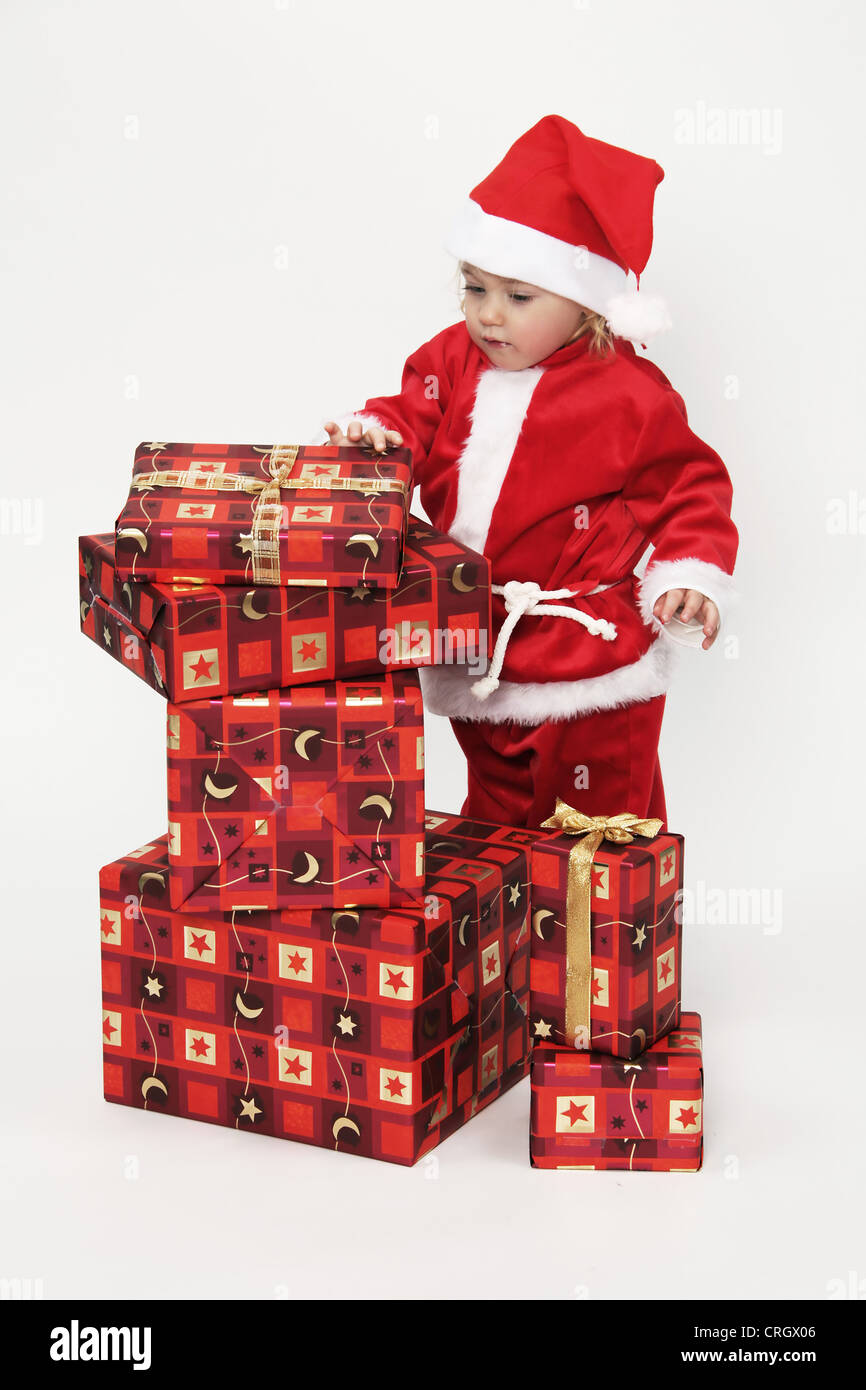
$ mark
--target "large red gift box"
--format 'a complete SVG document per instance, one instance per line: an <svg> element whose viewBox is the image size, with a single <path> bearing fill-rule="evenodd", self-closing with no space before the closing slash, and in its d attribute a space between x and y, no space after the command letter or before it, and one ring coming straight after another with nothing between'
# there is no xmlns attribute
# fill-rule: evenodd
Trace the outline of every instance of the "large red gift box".
<svg viewBox="0 0 866 1390"><path fill-rule="evenodd" d="M116 523L116 567L120 580L171 582L193 579L219 584L309 585L395 587L399 578L412 488L411 453L405 449L389 449L383 456L358 446L270 446L150 442L137 446L129 496Z"/></svg>
<svg viewBox="0 0 866 1390"><path fill-rule="evenodd" d="M526 1009L528 994L527 855L518 848L483 847L475 876L470 863L430 854L424 902L391 912L367 907L221 913L192 918L170 907L166 836L104 867L99 877L103 997L104 1092L108 1100L410 1165L527 1073ZM478 847L464 842L461 849L472 857Z"/></svg>
<svg viewBox="0 0 866 1390"><path fill-rule="evenodd" d="M531 1065L530 1161L537 1168L608 1169L696 1172L702 1165L703 1135L702 1123L703 1077L701 1022L699 1014L683 1012L679 1027L631 1062L598 1052L585 1052L545 1042L533 1047Z"/></svg>
<svg viewBox="0 0 866 1390"><path fill-rule="evenodd" d="M593 858L591 900L591 971L589 1034L569 1037L566 1028L567 915L568 861L576 837L554 831L496 827L455 816L440 816L435 827L439 844L457 836L531 847L532 914L530 1037L533 1042L548 1041L633 1058L679 1023L682 937L681 910L684 841L682 835L664 832L652 838L636 835L631 843L619 844L604 840Z"/></svg>
<svg viewBox="0 0 866 1390"><path fill-rule="evenodd" d="M287 591L267 586L132 583L117 576L113 533L79 538L80 621L83 633L175 704L209 696L370 675L382 670L426 666L443 661L463 664L486 656L490 630L490 561L420 520L410 517L402 570L396 589L380 589L361 583L343 589L315 586Z"/></svg>
<svg viewBox="0 0 866 1390"><path fill-rule="evenodd" d="M167 706L168 797L171 904L191 912L349 904L386 906L416 899L424 884L424 742L422 701L418 673L406 670L359 682L338 681L278 689L254 695L220 697Z"/></svg>

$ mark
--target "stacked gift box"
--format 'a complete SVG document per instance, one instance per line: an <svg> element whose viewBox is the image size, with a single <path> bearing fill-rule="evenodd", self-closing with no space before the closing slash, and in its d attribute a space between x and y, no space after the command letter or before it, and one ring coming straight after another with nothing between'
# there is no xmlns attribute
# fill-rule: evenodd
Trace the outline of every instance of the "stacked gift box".
<svg viewBox="0 0 866 1390"><path fill-rule="evenodd" d="M529 857L525 849L457 839L449 856L425 843L423 710L417 668L441 659L469 661L483 652L491 627L489 562L408 514L412 463L405 449L374 457L362 449L151 444L136 450L130 494L113 533L81 537L79 551L81 630L166 698L167 828L153 842L104 867L100 874L104 1088L108 1100L403 1163L413 1162L527 1073Z"/></svg>
<svg viewBox="0 0 866 1390"><path fill-rule="evenodd" d="M516 845L530 854L530 1007L531 1083L530 1160L538 1168L619 1168L633 1170L697 1171L702 1163L703 1072L700 1016L681 1011L683 836L663 831L659 823L624 814L595 818L583 816L559 800L545 830L493 826L452 815L428 816L432 848L443 854L465 838L489 845Z"/></svg>
<svg viewBox="0 0 866 1390"><path fill-rule="evenodd" d="M166 698L167 832L101 870L104 1094L111 1101L411 1164L528 1073L531 1059L531 1161L536 1167L694 1170L701 1165L700 1019L680 1012L682 838L630 816L613 816L608 836L560 802L544 830L499 826L425 809L423 709L417 667L479 658L490 644L490 562L410 515L411 459L406 449L376 455L358 447L231 446L151 443L136 450L130 494L113 533L80 538L80 617L83 632Z"/></svg>

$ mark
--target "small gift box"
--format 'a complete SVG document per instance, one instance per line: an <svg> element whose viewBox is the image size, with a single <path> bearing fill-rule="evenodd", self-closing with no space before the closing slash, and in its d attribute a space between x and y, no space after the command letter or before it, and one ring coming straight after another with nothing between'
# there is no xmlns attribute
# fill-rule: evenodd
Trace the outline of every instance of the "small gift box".
<svg viewBox="0 0 866 1390"><path fill-rule="evenodd" d="M422 700L417 672L405 671L360 683L340 681L278 689L260 694L168 704L167 735L170 888L172 905L188 912L339 904L390 905L416 899L424 883L424 744Z"/></svg>
<svg viewBox="0 0 866 1390"><path fill-rule="evenodd" d="M99 876L105 1099L405 1164L414 1162L526 1074L528 1063L526 1012L528 990L527 855L519 849L496 851L477 880L466 874L465 860L430 855L424 902L396 911L365 907L217 912L193 918L170 907L167 836L106 865ZM458 847L466 857L476 848L467 842Z"/></svg>
<svg viewBox="0 0 866 1390"><path fill-rule="evenodd" d="M85 535L79 539L80 620L83 633L175 704L215 695L366 676L387 670L444 663L465 664L486 658L490 628L490 561L418 519L411 517L398 587L386 590L360 583L348 588L310 587L287 590L264 586L134 583L117 576L114 534Z"/></svg>
<svg viewBox="0 0 866 1390"><path fill-rule="evenodd" d="M533 1047L531 1065L530 1161L536 1168L607 1169L695 1172L701 1167L703 1147L702 1115L703 1081L700 1016L696 1013L683 1013L679 1027L649 1048L638 1060L629 1062L595 1051L584 1053L550 1043L541 1043Z"/></svg>
<svg viewBox="0 0 866 1390"><path fill-rule="evenodd" d="M533 1042L550 1041L631 1058L679 1023L682 931L680 909L683 881L683 836L660 830L661 823L631 816L585 817L561 801L542 831L496 827L454 816L441 816L433 828L444 845L452 834L499 843L531 846L531 982L530 1037Z"/></svg>
<svg viewBox="0 0 866 1390"><path fill-rule="evenodd" d="M391 449L384 456L356 446L228 445L150 442L137 447L129 496L116 524L115 564L119 579L146 582L200 581L214 584L343 587L360 584L373 588L395 588L399 580L412 486L411 454L406 449Z"/></svg>

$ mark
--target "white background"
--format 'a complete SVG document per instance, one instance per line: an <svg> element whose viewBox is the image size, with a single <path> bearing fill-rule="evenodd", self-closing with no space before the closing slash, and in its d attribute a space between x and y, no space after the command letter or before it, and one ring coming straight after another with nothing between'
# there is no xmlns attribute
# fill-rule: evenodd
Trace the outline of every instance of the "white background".
<svg viewBox="0 0 866 1390"><path fill-rule="evenodd" d="M862 135L863 9L855 3L639 0L318 3L284 0L52 4L5 0L0 28L3 524L3 931L2 1278L36 1279L45 1297L608 1297L829 1296L866 1287L863 1233L863 605L862 324L864 308ZM164 821L163 701L77 633L76 536L111 528L125 495L134 446L143 438L253 441L309 437L323 416L397 388L405 356L459 315L453 267L440 245L451 212L521 133L548 111L562 113L593 135L655 157L667 171L656 200L656 245L643 285L668 297L676 327L651 352L687 400L692 426L723 454L734 481L742 602L712 652L683 651L661 741L671 827L687 835L686 887L722 899L726 921L687 924L683 1003L704 1015L706 1082L706 1164L700 1175L533 1172L527 1160L528 1081L411 1170L107 1105L101 1098L97 867L162 832ZM459 810L465 774L447 721L428 718L428 805ZM753 136L713 143L715 109L760 113ZM737 894L761 891L766 909L733 923ZM834 502L854 490L854 518L833 534Z"/></svg>

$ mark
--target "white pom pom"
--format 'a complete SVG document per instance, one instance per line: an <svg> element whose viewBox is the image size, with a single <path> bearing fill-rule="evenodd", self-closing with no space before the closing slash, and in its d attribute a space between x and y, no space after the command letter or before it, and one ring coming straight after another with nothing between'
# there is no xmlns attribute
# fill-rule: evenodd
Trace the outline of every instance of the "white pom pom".
<svg viewBox="0 0 866 1390"><path fill-rule="evenodd" d="M498 688L500 682L497 678L489 676L485 676L472 685L471 691L474 696L480 700L484 700Z"/></svg>
<svg viewBox="0 0 866 1390"><path fill-rule="evenodd" d="M669 312L665 301L659 296L633 290L628 293L615 296L608 301L605 315L612 331L615 335L640 343L672 326Z"/></svg>

